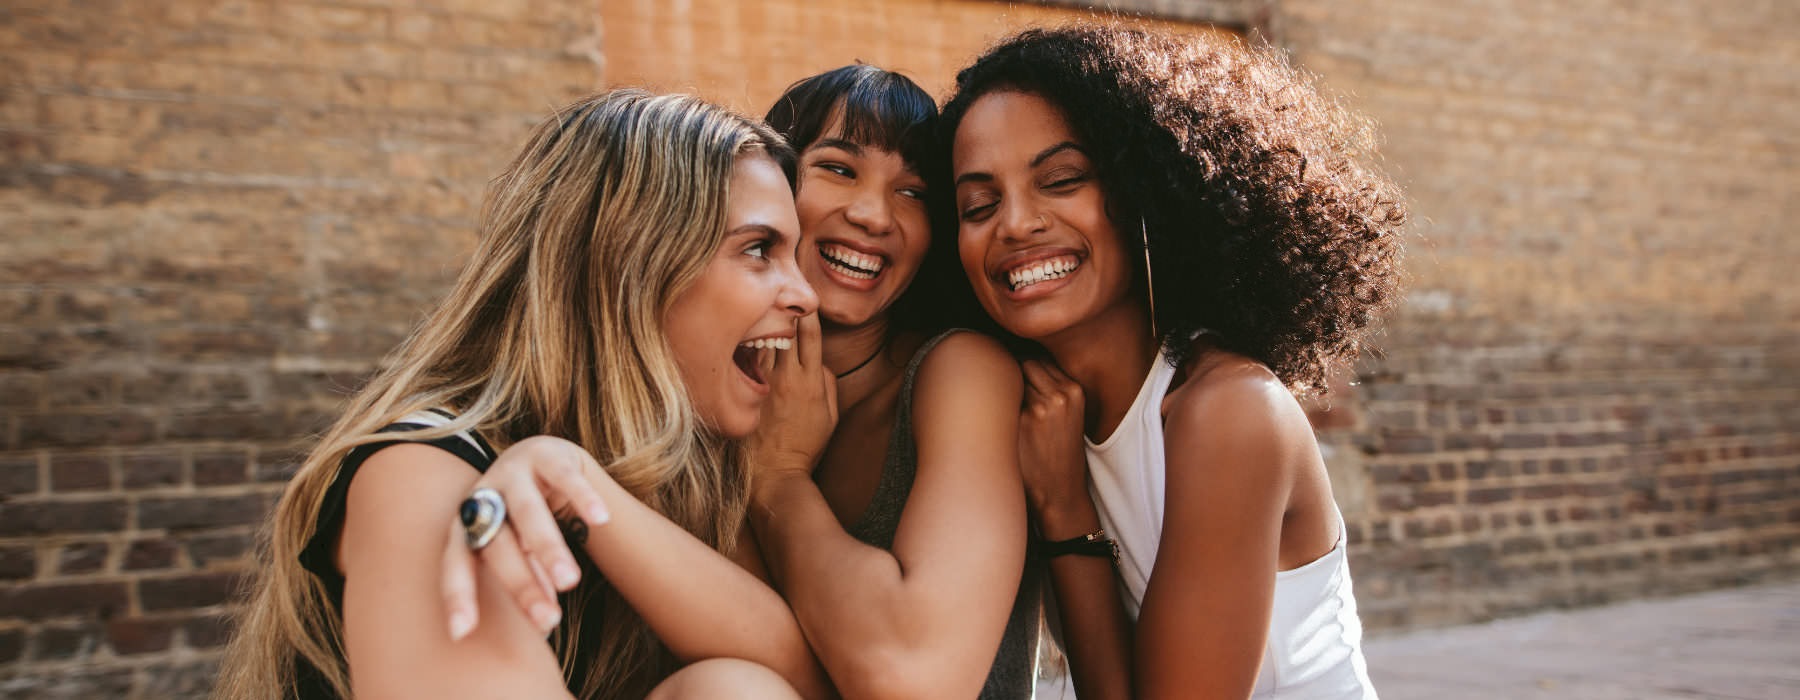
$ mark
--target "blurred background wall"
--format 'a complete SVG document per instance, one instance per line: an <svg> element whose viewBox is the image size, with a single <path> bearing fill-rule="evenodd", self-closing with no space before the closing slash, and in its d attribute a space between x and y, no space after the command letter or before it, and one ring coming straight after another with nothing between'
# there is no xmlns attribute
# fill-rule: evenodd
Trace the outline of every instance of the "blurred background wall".
<svg viewBox="0 0 1800 700"><path fill-rule="evenodd" d="M315 431L443 290L470 250L480 192L536 120L582 93L623 83L694 92L758 115L789 81L858 59L909 72L936 95L984 44L1017 27L1093 16L1083 5L1123 6L1169 32L1234 31L1274 43L1384 125L1388 165L1410 188L1416 222L1410 244L1411 293L1380 345L1315 416L1349 528L1364 620L1376 633L1800 575L1800 245L1791 234L1800 190L1800 6L1780 0L1549 3L1544 0L1239 0L1031 3L977 1L315 0L11 0L0 8L0 696L188 698L208 688L255 528Z"/></svg>

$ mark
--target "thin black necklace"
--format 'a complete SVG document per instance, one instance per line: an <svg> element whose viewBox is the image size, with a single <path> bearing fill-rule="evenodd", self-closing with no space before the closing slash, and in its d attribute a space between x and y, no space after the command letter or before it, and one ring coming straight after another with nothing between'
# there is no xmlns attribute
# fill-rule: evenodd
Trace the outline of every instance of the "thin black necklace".
<svg viewBox="0 0 1800 700"><path fill-rule="evenodd" d="M880 356L885 348L879 345L875 352L852 368L842 373L834 373L835 379L842 379L852 374L865 367L877 357Z"/></svg>

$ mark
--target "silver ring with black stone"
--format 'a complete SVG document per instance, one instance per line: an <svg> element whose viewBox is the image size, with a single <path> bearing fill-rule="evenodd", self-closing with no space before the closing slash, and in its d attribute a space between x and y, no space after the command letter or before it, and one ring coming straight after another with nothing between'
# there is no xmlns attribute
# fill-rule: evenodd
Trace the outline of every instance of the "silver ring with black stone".
<svg viewBox="0 0 1800 700"><path fill-rule="evenodd" d="M462 503L459 509L459 518L465 529L467 546L472 550L479 551L491 543L501 530L506 516L506 507L499 492L491 488L484 487L475 490Z"/></svg>

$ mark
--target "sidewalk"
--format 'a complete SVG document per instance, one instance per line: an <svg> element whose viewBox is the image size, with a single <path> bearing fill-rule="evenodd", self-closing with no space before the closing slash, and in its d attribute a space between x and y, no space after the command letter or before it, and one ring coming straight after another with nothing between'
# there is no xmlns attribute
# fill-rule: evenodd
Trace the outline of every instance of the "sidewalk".
<svg viewBox="0 0 1800 700"><path fill-rule="evenodd" d="M1630 602L1598 609L1549 613L1479 625L1372 638L1364 645L1371 676L1383 700L1454 698L1460 700L1510 700L1516 698L1578 698L1583 700L1666 699L1792 700L1800 697L1800 582L1698 594L1674 599Z"/></svg>

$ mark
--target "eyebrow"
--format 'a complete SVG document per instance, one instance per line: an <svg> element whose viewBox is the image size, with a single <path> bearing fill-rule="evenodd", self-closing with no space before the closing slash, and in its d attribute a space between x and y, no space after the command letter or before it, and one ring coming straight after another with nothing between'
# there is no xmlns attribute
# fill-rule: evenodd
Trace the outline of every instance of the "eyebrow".
<svg viewBox="0 0 1800 700"><path fill-rule="evenodd" d="M855 156L859 157L863 155L863 146L855 142L849 140L838 138L824 138L816 141L807 150L819 148L834 148L845 151Z"/></svg>
<svg viewBox="0 0 1800 700"><path fill-rule="evenodd" d="M1056 154L1071 150L1086 155L1080 145L1072 141L1064 141L1053 145L1039 152L1029 162L1029 167L1035 168ZM988 173L980 172L973 172L960 175L956 177L953 184L959 186L966 182L990 182L994 180L994 176Z"/></svg>
<svg viewBox="0 0 1800 700"><path fill-rule="evenodd" d="M769 224L754 223L742 225L726 232L726 237L736 237L753 234L772 236L783 239L792 237Z"/></svg>

